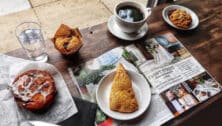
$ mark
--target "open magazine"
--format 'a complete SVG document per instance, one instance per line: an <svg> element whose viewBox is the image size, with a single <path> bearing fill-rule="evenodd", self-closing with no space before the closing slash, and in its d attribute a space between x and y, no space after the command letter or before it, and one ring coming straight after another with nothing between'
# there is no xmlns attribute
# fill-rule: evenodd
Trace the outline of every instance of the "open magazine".
<svg viewBox="0 0 222 126"><path fill-rule="evenodd" d="M170 33L161 35L144 42L133 44L123 47L118 47L106 52L100 56L85 63L78 67L68 68L74 82L78 88L82 98L92 102L96 102L96 97L95 97L97 85L102 78L111 71L115 69L118 63L122 63L127 70L131 70L139 73L143 75L147 81L147 84L150 84L152 92L151 102L149 108L140 118L132 122L118 121L106 116L102 111L98 109L96 119L96 124L99 126L132 125L145 126L158 126L181 114L187 110L195 106L213 96L221 91L221 86L200 64L188 51L174 35Z"/></svg>

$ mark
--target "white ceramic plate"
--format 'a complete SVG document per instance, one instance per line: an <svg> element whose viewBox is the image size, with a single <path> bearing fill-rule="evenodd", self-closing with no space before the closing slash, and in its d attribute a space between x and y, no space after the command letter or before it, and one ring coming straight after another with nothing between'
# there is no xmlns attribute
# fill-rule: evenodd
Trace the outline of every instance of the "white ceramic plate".
<svg viewBox="0 0 222 126"><path fill-rule="evenodd" d="M199 19L195 12L194 12L190 9L183 6L177 5L172 5L165 7L162 12L162 16L166 23L167 23L171 26L177 29L182 30L191 30L196 28L199 24ZM188 29L184 29L176 26L169 20L169 16L168 15L170 11L178 9L184 10L191 15L192 21L192 22L189 28Z"/></svg>
<svg viewBox="0 0 222 126"><path fill-rule="evenodd" d="M112 34L118 38L123 40L132 41L137 40L145 36L148 30L148 26L147 23L144 24L136 34L135 33L129 34L122 32L118 25L116 24L115 19L114 21L115 16L111 16L108 21L107 26L108 24L108 29L110 32Z"/></svg>
<svg viewBox="0 0 222 126"><path fill-rule="evenodd" d="M115 119L120 120L130 120L136 118L142 114L146 111L150 103L151 99L151 91L149 85L142 75L139 74L135 72L127 70L128 73L132 81L132 84L134 92L136 96L137 101L139 106L139 109L136 111L132 113L121 113L110 110L109 105L109 98L111 90L111 84L113 80L115 72L112 72L106 76L100 81L96 92L96 96L97 102L102 111L109 116Z"/></svg>

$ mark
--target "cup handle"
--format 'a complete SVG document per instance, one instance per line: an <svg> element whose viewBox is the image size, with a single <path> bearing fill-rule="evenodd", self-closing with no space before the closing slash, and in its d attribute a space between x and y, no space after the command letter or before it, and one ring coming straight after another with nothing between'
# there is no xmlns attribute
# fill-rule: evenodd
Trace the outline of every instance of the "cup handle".
<svg viewBox="0 0 222 126"><path fill-rule="evenodd" d="M150 16L152 12L152 9L151 11L152 8L146 8L147 13L148 11L148 16Z"/></svg>

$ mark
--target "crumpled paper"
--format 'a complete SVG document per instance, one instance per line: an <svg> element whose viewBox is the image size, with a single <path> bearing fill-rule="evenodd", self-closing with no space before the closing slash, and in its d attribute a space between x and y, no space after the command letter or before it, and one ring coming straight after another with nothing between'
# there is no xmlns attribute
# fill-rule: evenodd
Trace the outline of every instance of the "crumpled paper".
<svg viewBox="0 0 222 126"><path fill-rule="evenodd" d="M51 123L57 123L69 118L71 116L78 112L78 111L69 91L62 76L56 68L52 65L45 63L40 63L34 62L0 54L0 87L6 85L10 87L16 76L20 73L31 69L35 69L44 70L50 73L53 77L55 81L55 85L57 90L57 93L53 104L49 107L47 111L43 113L35 113L24 109L19 107L15 101L13 96L10 90L10 88L0 88L0 125L3 126L22 126L27 125L27 123L23 123L30 120L34 120L43 121Z"/></svg>

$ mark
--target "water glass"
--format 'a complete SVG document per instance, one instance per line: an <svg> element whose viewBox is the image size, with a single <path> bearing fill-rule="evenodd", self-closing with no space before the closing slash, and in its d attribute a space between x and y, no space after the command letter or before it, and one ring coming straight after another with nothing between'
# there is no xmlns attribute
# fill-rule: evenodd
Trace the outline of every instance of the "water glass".
<svg viewBox="0 0 222 126"><path fill-rule="evenodd" d="M16 32L15 30L16 36L21 45L25 51L29 58L35 61L46 62L48 59L48 54L46 52L46 48L44 39L42 34L40 25L38 23L34 22L23 22L16 27Z"/></svg>

